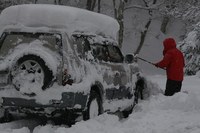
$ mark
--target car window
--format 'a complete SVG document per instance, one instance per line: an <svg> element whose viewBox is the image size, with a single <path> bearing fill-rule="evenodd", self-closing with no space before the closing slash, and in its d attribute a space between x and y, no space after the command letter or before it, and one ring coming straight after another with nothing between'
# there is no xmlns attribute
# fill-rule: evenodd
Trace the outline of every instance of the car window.
<svg viewBox="0 0 200 133"><path fill-rule="evenodd" d="M91 47L90 49L90 44L88 40L85 38L79 37L81 38L76 38L74 41L75 46L76 44L76 49L77 53L80 58L85 58L87 53L88 53L89 50L90 52Z"/></svg>
<svg viewBox="0 0 200 133"><path fill-rule="evenodd" d="M123 57L121 52L119 48L115 46L111 45L106 46L108 47L109 60L110 62L114 62L118 63L123 62Z"/></svg>
<svg viewBox="0 0 200 133"><path fill-rule="evenodd" d="M59 48L61 44L61 36L57 34L43 33L34 33L16 32L12 32L6 33L8 32L4 33L3 34L1 38L0 45L0 57L2 57L6 56L9 52L13 52L9 50L11 50L18 46L18 45L22 44L26 44L28 45L37 40L45 47L46 47L54 51L56 50L56 52ZM37 44L39 44L38 42Z"/></svg>
<svg viewBox="0 0 200 133"><path fill-rule="evenodd" d="M108 54L107 47L105 45L99 44L95 44L91 45L91 47L92 53L94 57L94 58L99 60L100 61L108 61Z"/></svg>
<svg viewBox="0 0 200 133"><path fill-rule="evenodd" d="M83 39L81 38L76 38L78 39L74 40L75 42L74 43L75 49L78 55L78 56L82 58L83 54Z"/></svg>

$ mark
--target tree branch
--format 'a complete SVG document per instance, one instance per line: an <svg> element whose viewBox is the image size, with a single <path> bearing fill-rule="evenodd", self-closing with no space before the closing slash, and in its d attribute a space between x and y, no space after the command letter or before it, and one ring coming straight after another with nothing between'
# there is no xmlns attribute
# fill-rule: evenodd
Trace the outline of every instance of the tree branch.
<svg viewBox="0 0 200 133"><path fill-rule="evenodd" d="M164 1L158 4L154 4L153 6L149 7L144 7L139 5L135 5L124 8L124 10L133 9L131 8L136 8L146 10L157 10L159 6L163 5L164 3Z"/></svg>

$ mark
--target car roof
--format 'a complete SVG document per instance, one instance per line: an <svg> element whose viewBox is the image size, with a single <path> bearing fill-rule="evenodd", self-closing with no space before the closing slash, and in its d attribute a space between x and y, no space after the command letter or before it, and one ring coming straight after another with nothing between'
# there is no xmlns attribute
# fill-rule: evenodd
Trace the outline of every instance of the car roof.
<svg viewBox="0 0 200 133"><path fill-rule="evenodd" d="M18 5L9 7L3 10L0 16L0 28L11 25L19 28L19 26L32 27L36 27L36 28L40 27L44 27L61 29L65 29L68 33L72 33L76 31L92 32L93 33L102 35L109 36L114 39L116 39L118 34L119 26L118 22L113 18L105 15L93 12L86 10L73 7L57 5L35 4L25 4L23 5Z"/></svg>

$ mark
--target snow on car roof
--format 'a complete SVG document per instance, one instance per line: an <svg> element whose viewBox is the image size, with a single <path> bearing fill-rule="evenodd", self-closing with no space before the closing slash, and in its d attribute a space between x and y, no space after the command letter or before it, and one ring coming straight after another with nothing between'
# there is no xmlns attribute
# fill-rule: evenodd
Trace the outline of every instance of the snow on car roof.
<svg viewBox="0 0 200 133"><path fill-rule="evenodd" d="M116 39L118 32L119 28L119 24L118 23L114 18L101 14L73 7L56 5L34 4L26 4L22 5L18 5L9 7L2 11L1 15L0 16L0 26L1 28L9 25L13 25L19 27L19 25L21 25L27 27L46 27L53 28L64 29L70 34L76 31L80 31L91 32L97 34L108 36L114 39Z"/></svg>

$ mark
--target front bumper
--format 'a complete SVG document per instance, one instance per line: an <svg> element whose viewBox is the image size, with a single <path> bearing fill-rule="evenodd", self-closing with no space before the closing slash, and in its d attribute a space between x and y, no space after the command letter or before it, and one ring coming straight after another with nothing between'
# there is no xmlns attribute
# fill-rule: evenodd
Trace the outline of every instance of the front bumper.
<svg viewBox="0 0 200 133"><path fill-rule="evenodd" d="M60 100L55 100L53 99L49 101L49 104L43 104L37 103L35 99L28 99L20 98L6 97L2 97L3 101L2 102L2 107L5 108L17 108L19 110L21 108L30 109L37 110L35 109L41 110L45 110L47 108L54 108L55 110L64 109L76 109L83 110L85 107L87 102L88 96L89 95L84 95L84 93L65 92L63 93L62 94L62 99Z"/></svg>

